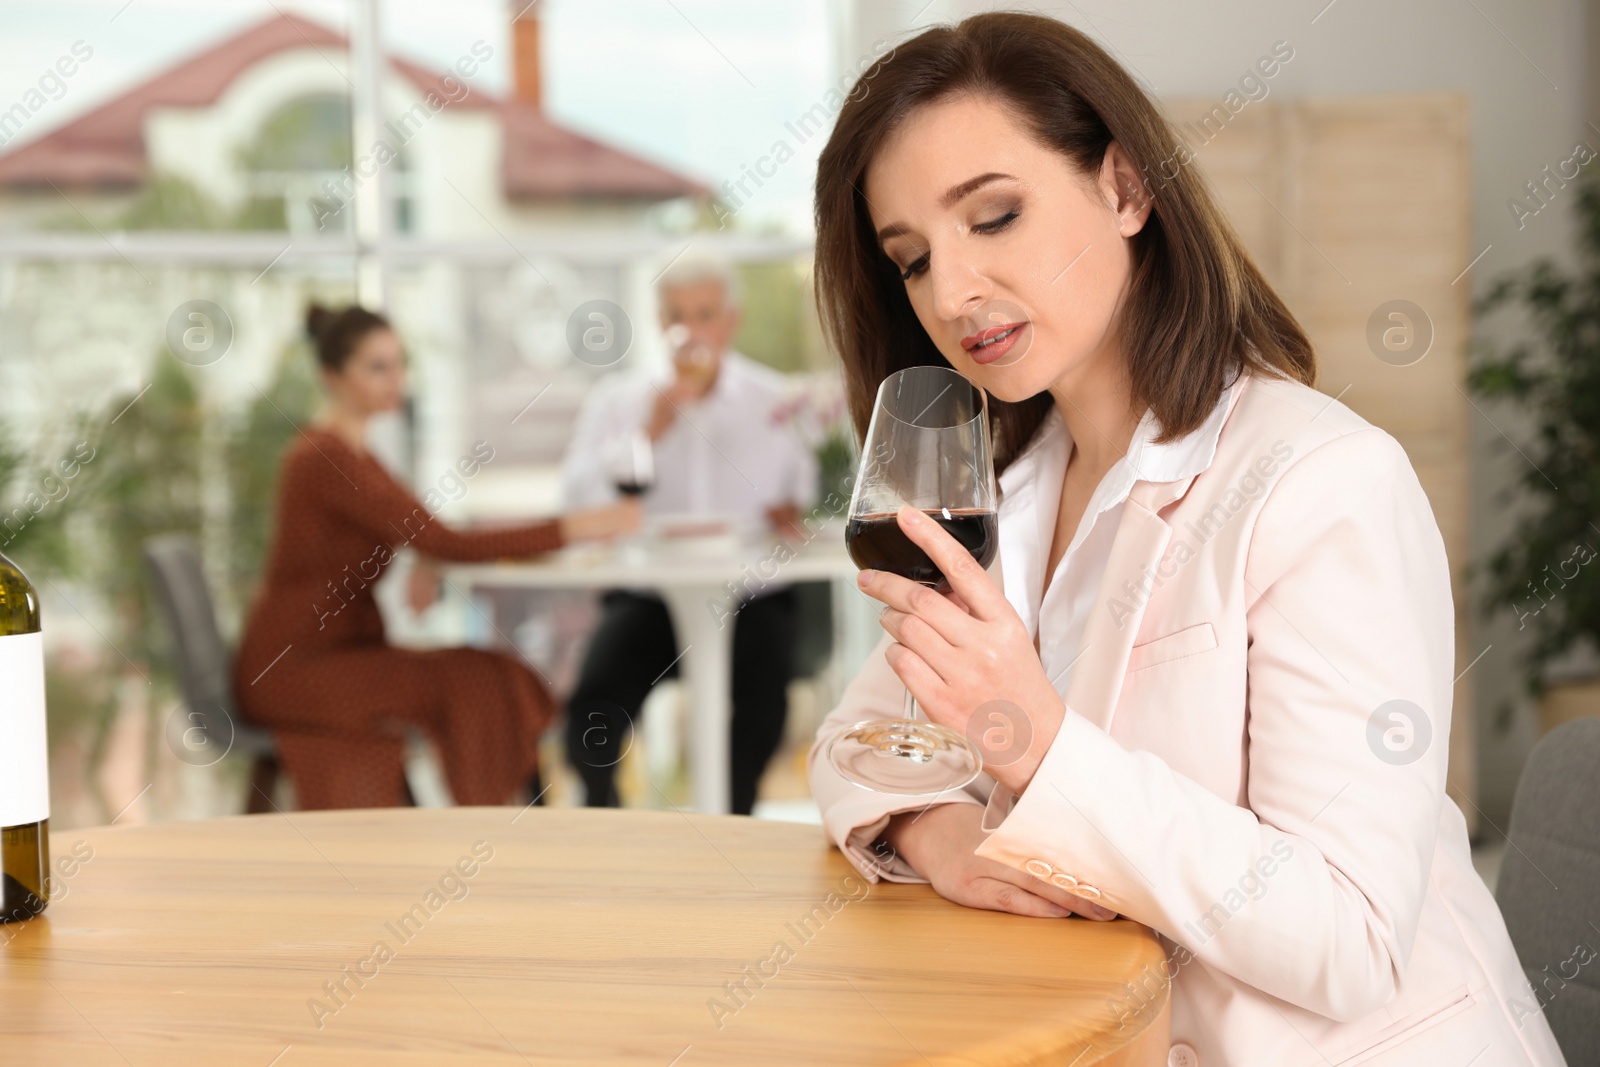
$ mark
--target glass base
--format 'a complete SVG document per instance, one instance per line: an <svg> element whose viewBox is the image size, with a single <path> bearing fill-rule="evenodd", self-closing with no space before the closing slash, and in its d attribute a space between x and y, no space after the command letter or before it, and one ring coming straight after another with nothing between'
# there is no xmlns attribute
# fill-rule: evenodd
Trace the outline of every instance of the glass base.
<svg viewBox="0 0 1600 1067"><path fill-rule="evenodd" d="M903 796L932 796L960 789L974 780L983 771L980 753L965 737L945 727L906 718L859 722L835 737L828 748L828 760L839 774L856 785L884 794Z"/></svg>

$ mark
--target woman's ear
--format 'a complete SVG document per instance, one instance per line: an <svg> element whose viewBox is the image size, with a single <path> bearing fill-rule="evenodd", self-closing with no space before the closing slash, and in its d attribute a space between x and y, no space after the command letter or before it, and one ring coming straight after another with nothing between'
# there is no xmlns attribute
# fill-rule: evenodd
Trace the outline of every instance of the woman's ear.
<svg viewBox="0 0 1600 1067"><path fill-rule="evenodd" d="M1099 188L1108 205L1117 216L1121 235L1129 238L1141 231L1147 220L1152 207L1152 201L1142 175L1129 155L1115 140L1107 145L1099 179Z"/></svg>

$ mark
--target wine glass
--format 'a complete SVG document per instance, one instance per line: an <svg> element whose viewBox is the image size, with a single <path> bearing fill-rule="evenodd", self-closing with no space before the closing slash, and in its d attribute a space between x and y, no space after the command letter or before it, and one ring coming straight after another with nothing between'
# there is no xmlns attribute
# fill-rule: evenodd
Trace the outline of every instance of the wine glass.
<svg viewBox="0 0 1600 1067"><path fill-rule="evenodd" d="M641 496L652 487L654 480L653 450L648 435L642 430L637 430L617 442L613 450L611 466L614 486L621 496Z"/></svg>
<svg viewBox="0 0 1600 1067"><path fill-rule="evenodd" d="M890 374L880 385L862 453L845 535L849 551L858 567L892 572L937 589L948 589L948 581L928 555L902 532L894 515L902 504L920 509L968 549L981 566L988 567L997 552L996 494L985 393L951 368L920 365ZM958 789L975 779L983 768L979 751L969 740L953 730L918 719L914 697L907 690L902 718L859 722L837 735L828 748L829 761L843 777L865 788L892 795L926 796Z"/></svg>

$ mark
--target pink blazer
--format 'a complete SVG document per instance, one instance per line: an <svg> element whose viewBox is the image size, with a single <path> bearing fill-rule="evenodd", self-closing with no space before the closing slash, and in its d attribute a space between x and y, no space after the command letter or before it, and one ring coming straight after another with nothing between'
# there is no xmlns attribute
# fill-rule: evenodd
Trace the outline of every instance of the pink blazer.
<svg viewBox="0 0 1600 1067"><path fill-rule="evenodd" d="M1427 500L1398 442L1325 395L1291 382L1245 378L1236 388L1210 466L1190 479L1135 484L1117 531L1104 581L1064 696L1069 714L1026 793L1016 798L986 775L948 800L985 806L986 840L977 853L1058 884L1154 929L1168 952L1166 967L1111 1010L1133 1019L1164 980L1172 979L1172 1062L1208 1066L1327 1065L1554 1066L1565 1062L1521 969L1494 899L1471 865L1465 819L1444 790L1454 675L1453 608L1445 550ZM879 795L842 780L820 756L828 739L845 724L900 712L903 687L883 658L886 637L820 728L809 771L828 835L868 878L923 881L901 858L882 859L870 848L892 814L924 803ZM1037 616L1066 455L1031 446L1000 478L1001 557L989 572L1025 621L1048 635L1053 620Z"/></svg>

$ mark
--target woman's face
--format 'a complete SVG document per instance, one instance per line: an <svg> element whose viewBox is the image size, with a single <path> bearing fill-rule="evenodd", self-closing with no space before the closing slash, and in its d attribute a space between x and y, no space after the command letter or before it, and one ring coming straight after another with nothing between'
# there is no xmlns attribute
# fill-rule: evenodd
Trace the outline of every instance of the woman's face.
<svg viewBox="0 0 1600 1067"><path fill-rule="evenodd" d="M324 372L324 378L331 396L344 406L363 415L371 415L398 409L403 401L405 386L405 366L403 349L397 335L389 329L371 329L363 336L338 372Z"/></svg>
<svg viewBox="0 0 1600 1067"><path fill-rule="evenodd" d="M1114 142L1098 174L1084 175L1061 153L1037 143L1002 104L989 97L963 95L925 105L907 118L869 164L863 185L872 224L884 251L904 275L906 293L923 327L953 368L1003 401L1023 400L1056 385L1068 391L1090 376L1125 373L1114 331L1132 267L1129 239L1141 229L1150 209L1132 163Z"/></svg>

